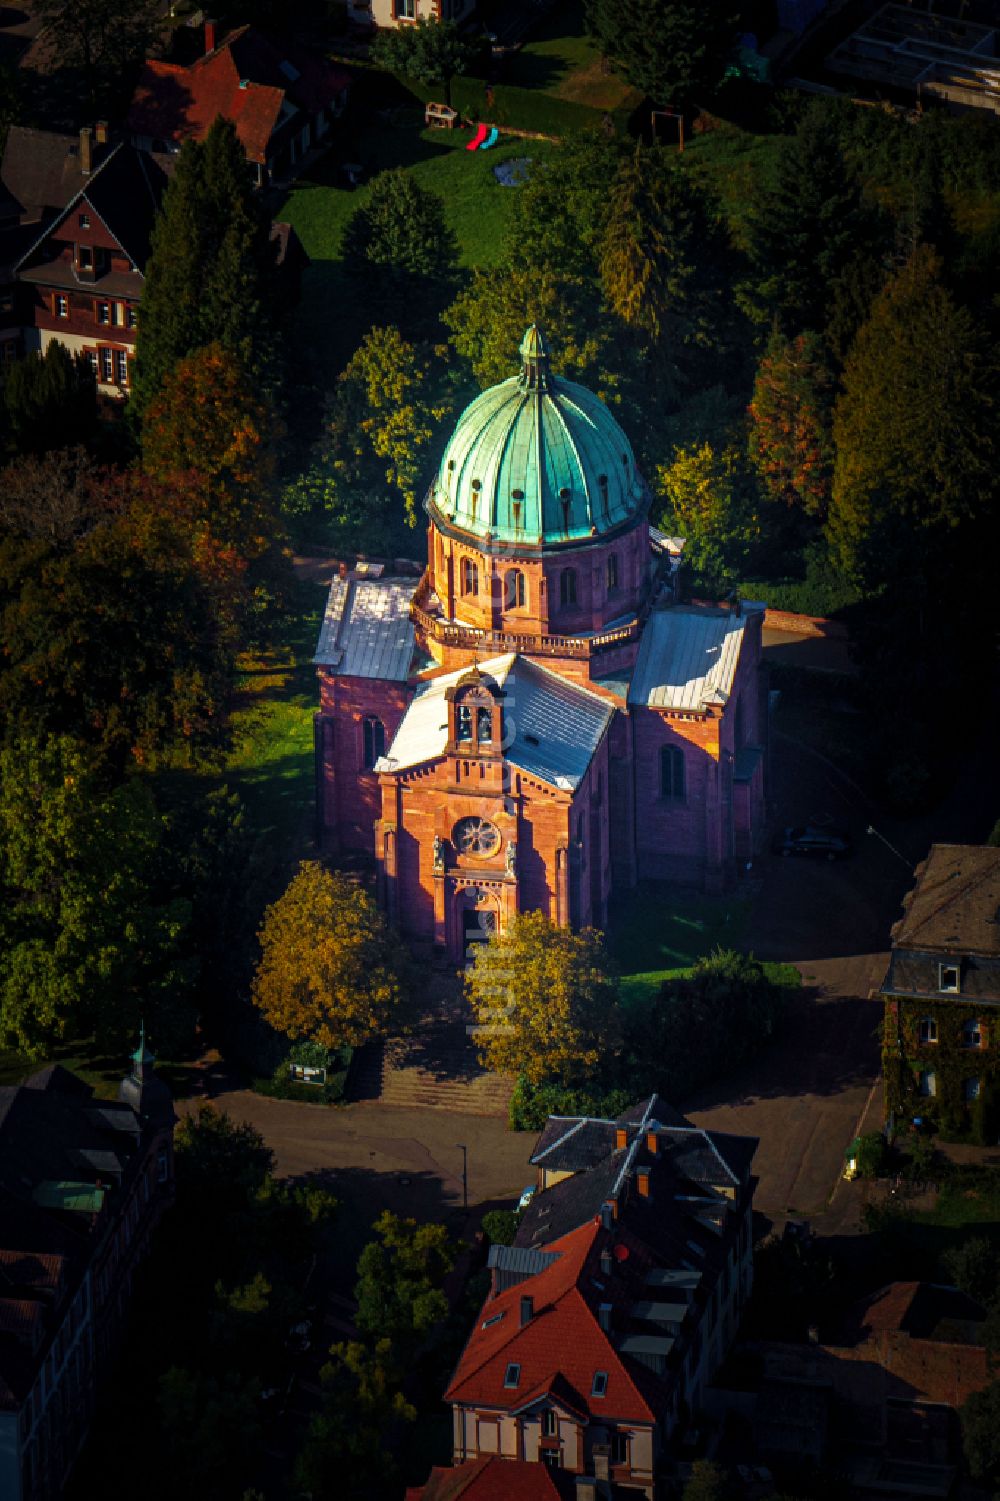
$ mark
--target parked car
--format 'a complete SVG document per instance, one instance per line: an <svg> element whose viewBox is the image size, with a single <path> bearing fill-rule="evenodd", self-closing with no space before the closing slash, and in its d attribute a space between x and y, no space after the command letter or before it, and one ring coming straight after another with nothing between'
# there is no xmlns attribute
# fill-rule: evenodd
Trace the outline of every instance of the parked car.
<svg viewBox="0 0 1000 1501"><path fill-rule="evenodd" d="M850 855L853 846L846 833L831 826L822 828L806 825L785 828L774 843L774 853L784 856L801 855L835 860Z"/></svg>

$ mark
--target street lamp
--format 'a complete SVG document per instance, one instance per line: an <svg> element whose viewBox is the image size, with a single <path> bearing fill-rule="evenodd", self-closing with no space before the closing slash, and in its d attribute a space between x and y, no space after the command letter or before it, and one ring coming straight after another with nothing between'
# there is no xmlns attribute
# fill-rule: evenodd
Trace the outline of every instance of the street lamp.
<svg viewBox="0 0 1000 1501"><path fill-rule="evenodd" d="M468 1205L468 1185L467 1162L467 1144L455 1144L463 1152L463 1170L462 1175L463 1197L463 1209L467 1211Z"/></svg>

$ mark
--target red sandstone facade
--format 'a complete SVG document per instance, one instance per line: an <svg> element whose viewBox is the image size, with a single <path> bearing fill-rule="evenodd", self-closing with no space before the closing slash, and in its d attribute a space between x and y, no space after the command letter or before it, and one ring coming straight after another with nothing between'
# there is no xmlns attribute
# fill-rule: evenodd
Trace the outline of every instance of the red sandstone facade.
<svg viewBox="0 0 1000 1501"><path fill-rule="evenodd" d="M664 538L650 528L644 510L571 541L547 532L539 543L497 543L442 513L431 494L427 567L362 565L334 580L316 657L321 691L316 730L319 826L327 849L373 856L384 908L413 946L460 961L472 944L525 910L539 910L561 925L604 925L611 893L646 878L683 880L718 890L754 852L763 833L768 702L761 661L762 606L678 605L674 564ZM625 452L624 475L635 491L637 477Z"/></svg>

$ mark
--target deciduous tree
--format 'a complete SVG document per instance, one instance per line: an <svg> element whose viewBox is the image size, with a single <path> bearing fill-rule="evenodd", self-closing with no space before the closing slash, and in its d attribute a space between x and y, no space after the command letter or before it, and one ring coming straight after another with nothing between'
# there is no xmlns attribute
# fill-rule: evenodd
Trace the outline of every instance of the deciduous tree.
<svg viewBox="0 0 1000 1501"><path fill-rule="evenodd" d="M357 1326L375 1340L390 1339L401 1353L412 1356L435 1323L445 1316L449 1307L441 1286L454 1261L454 1252L443 1224L421 1224L384 1211L373 1227L376 1236L364 1247L358 1262L358 1279L355 1288Z"/></svg>
<svg viewBox="0 0 1000 1501"><path fill-rule="evenodd" d="M102 84L145 56L150 49L160 26L162 13L156 0L38 0L33 12L44 23L50 50L60 66L80 69L92 105Z"/></svg>
<svg viewBox="0 0 1000 1501"><path fill-rule="evenodd" d="M381 1339L369 1350L357 1342L336 1345L330 1350L331 1359L321 1372L324 1394L322 1410L312 1418L295 1469L296 1484L318 1501L364 1501L377 1494L388 1494L394 1483L398 1486L398 1455L406 1428L416 1420L416 1409L403 1397L400 1364L389 1339Z"/></svg>
<svg viewBox="0 0 1000 1501"><path fill-rule="evenodd" d="M478 947L475 962L466 977L467 993L479 1026L480 1054L485 1065L499 1073L522 1074L533 1083L552 1080L571 1082L594 1076L603 1061L615 1054L620 1042L618 1003L609 960L599 933L589 929L576 933L552 923L540 913L523 913L514 918L505 931Z"/></svg>
<svg viewBox="0 0 1000 1501"><path fill-rule="evenodd" d="M823 342L809 330L790 339L775 331L758 368L750 408L749 450L766 495L773 501L798 509L822 520L828 508L833 468L832 418L835 387Z"/></svg>
<svg viewBox="0 0 1000 1501"><path fill-rule="evenodd" d="M973 1480L994 1488L1000 1484L1000 1381L994 1381L985 1389L970 1396L960 1410L964 1454Z"/></svg>
<svg viewBox="0 0 1000 1501"><path fill-rule="evenodd" d="M601 49L604 56L617 65L631 84L660 106L686 107L702 103L721 80L734 45L738 7L729 0L585 0L584 11L587 28Z"/></svg>
<svg viewBox="0 0 1000 1501"><path fill-rule="evenodd" d="M692 448L677 448L670 463L659 466L654 487L665 502L657 524L685 539L684 565L704 587L721 592L746 576L762 531L754 490L740 449L732 444L718 451L707 442Z"/></svg>
<svg viewBox="0 0 1000 1501"><path fill-rule="evenodd" d="M379 28L372 49L373 59L383 68L402 74L424 85L448 84L454 75L467 72L476 49L464 39L455 22L426 16L417 17L415 25L395 28Z"/></svg>
<svg viewBox="0 0 1000 1501"><path fill-rule="evenodd" d="M332 873L318 862L305 861L282 896L267 909L260 933L262 956L253 984L253 1001L274 1028L293 1039L310 1038L329 1047L357 1046L403 1022L405 991L403 952L370 895L342 873Z"/></svg>
<svg viewBox="0 0 1000 1501"><path fill-rule="evenodd" d="M366 202L354 213L344 232L342 254L349 273L355 277L357 294L375 314L388 314L408 328L418 327L429 312L435 312L456 277L458 252L454 235L448 225L445 205L439 194L421 187L411 174L399 167L380 173L371 184Z"/></svg>

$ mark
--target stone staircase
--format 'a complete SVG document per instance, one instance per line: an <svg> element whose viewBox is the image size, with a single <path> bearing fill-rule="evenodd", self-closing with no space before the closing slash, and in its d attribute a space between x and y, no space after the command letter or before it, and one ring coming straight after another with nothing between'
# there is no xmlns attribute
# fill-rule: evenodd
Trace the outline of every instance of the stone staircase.
<svg viewBox="0 0 1000 1501"><path fill-rule="evenodd" d="M464 1020L438 1017L428 1018L413 1034L381 1044L369 1044L357 1054L348 1087L350 1100L378 1100L385 1105L447 1111L459 1114L506 1117L514 1080L487 1072L478 1062L475 1045L467 1035Z"/></svg>

